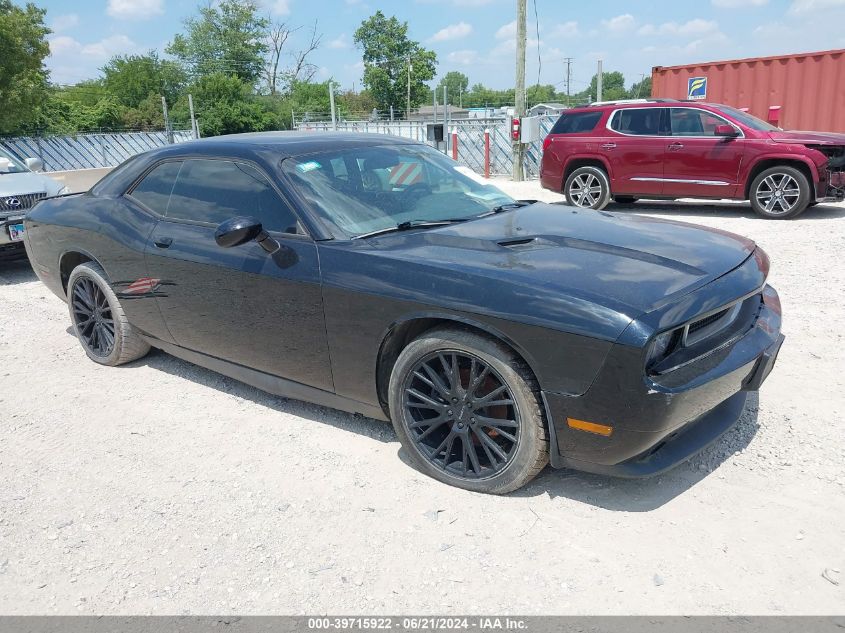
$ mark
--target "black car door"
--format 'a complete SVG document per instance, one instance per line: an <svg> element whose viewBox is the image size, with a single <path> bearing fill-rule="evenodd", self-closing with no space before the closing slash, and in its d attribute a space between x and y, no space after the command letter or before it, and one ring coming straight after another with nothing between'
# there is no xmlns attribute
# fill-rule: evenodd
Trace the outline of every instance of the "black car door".
<svg viewBox="0 0 845 633"><path fill-rule="evenodd" d="M324 390L333 390L326 336L317 249L277 189L256 165L237 159L209 159L185 159L181 164L163 215L149 239L146 252L148 275L162 283L156 297L165 322L177 345ZM217 246L213 235L218 224L235 216L256 216L279 243L282 248L271 256L253 241L230 249Z"/></svg>

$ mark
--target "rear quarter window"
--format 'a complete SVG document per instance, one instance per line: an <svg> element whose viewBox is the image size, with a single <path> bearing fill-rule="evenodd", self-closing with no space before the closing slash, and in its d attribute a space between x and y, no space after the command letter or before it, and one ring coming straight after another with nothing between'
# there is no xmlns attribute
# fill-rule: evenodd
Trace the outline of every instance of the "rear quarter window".
<svg viewBox="0 0 845 633"><path fill-rule="evenodd" d="M585 112L571 112L562 114L551 130L551 134L575 134L591 132L596 126L602 116L603 111L589 111Z"/></svg>

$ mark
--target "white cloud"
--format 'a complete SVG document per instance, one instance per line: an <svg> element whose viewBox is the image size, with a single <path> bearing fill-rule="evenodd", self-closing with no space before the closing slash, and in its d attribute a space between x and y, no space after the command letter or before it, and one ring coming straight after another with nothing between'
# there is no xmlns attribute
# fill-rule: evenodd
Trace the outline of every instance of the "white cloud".
<svg viewBox="0 0 845 633"><path fill-rule="evenodd" d="M291 13L290 4L290 0L275 0L271 8L271 12L275 15L288 15Z"/></svg>
<svg viewBox="0 0 845 633"><path fill-rule="evenodd" d="M515 20L504 25L498 29L495 35L495 39L508 39L516 37L516 22Z"/></svg>
<svg viewBox="0 0 845 633"><path fill-rule="evenodd" d="M710 0L713 6L721 8L742 8L763 6L768 4L769 0Z"/></svg>
<svg viewBox="0 0 845 633"><path fill-rule="evenodd" d="M50 25L51 30L55 33L57 33L71 29L79 24L79 16L74 13L56 16Z"/></svg>
<svg viewBox="0 0 845 633"><path fill-rule="evenodd" d="M577 37L580 33L577 21L568 21L564 23L557 24L551 27L550 35L554 37Z"/></svg>
<svg viewBox="0 0 845 633"><path fill-rule="evenodd" d="M794 14L805 14L828 9L845 8L845 0L793 0L788 12Z"/></svg>
<svg viewBox="0 0 845 633"><path fill-rule="evenodd" d="M160 14L164 13L163 0L108 0L107 12L109 16L119 19L147 19Z"/></svg>
<svg viewBox="0 0 845 633"><path fill-rule="evenodd" d="M328 48L333 49L345 49L350 48L351 45L347 38L346 34L344 33L333 39L327 44Z"/></svg>
<svg viewBox="0 0 845 633"><path fill-rule="evenodd" d="M80 53L86 56L105 61L115 55L129 53L136 49L136 44L132 39L125 35L113 35L97 42L82 46Z"/></svg>
<svg viewBox="0 0 845 633"><path fill-rule="evenodd" d="M479 55L477 51L473 50L460 50L451 52L447 56L447 60L451 63L460 66L470 66L479 62Z"/></svg>
<svg viewBox="0 0 845 633"><path fill-rule="evenodd" d="M718 25L715 21L696 18L683 23L671 22L667 22L659 25L647 24L643 26L638 30L638 34L649 36L657 35L666 36L699 36L717 33L719 29Z"/></svg>
<svg viewBox="0 0 845 633"><path fill-rule="evenodd" d="M627 31L631 29L635 26L635 18L630 14L623 14L614 17L608 20L602 20L602 25L608 30L619 33Z"/></svg>
<svg viewBox="0 0 845 633"><path fill-rule="evenodd" d="M460 23L452 24L436 32L430 39L430 41L435 42L461 39L472 33L473 29L472 25L465 22L458 22Z"/></svg>

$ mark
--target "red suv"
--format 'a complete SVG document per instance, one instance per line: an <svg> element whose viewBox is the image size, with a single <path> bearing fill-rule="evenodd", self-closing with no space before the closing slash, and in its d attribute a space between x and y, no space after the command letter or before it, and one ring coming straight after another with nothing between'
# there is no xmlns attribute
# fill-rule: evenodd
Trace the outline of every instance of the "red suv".
<svg viewBox="0 0 845 633"><path fill-rule="evenodd" d="M845 134L784 131L747 113L725 105L671 100L639 100L601 103L571 109L563 113L545 140L540 175L544 188L563 192L570 205L596 209L604 208L611 199L619 203L632 203L638 198L700 198L749 200L755 212L765 218L785 219L795 217L814 203L845 200Z"/></svg>

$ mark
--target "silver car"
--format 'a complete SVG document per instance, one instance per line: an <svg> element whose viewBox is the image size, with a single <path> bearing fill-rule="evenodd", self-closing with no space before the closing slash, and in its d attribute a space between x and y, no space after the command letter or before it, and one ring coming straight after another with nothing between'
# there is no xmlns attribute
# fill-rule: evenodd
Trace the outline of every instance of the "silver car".
<svg viewBox="0 0 845 633"><path fill-rule="evenodd" d="M23 234L24 230L23 219L27 211L37 202L46 197L70 193L70 189L61 183L38 172L43 167L42 161L36 158L28 158L23 163L0 147L0 257L24 256Z"/></svg>

